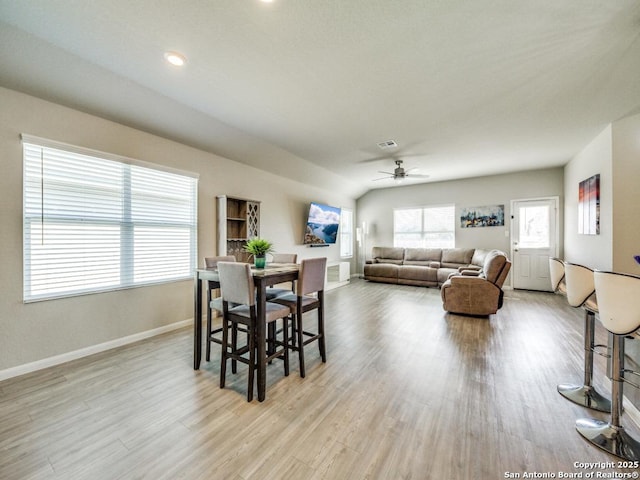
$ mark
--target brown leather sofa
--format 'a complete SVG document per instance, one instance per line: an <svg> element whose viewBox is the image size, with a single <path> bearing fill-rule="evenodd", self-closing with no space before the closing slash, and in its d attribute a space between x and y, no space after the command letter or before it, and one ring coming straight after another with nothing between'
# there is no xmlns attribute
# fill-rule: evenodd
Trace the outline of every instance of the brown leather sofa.
<svg viewBox="0 0 640 480"><path fill-rule="evenodd" d="M451 274L457 272L461 269L474 270L481 270L484 264L485 257L491 250L455 248L450 249L426 248L373 247L371 260L367 260L364 266L364 278L370 281L419 286L436 287L443 285Z"/></svg>
<svg viewBox="0 0 640 480"><path fill-rule="evenodd" d="M503 306L503 294L502 287L511 267L511 263L504 252L492 250L485 256L483 265L481 270L467 270L463 269L456 273L453 273L441 287L441 296L443 303L443 308L448 312L483 316L493 314Z"/></svg>

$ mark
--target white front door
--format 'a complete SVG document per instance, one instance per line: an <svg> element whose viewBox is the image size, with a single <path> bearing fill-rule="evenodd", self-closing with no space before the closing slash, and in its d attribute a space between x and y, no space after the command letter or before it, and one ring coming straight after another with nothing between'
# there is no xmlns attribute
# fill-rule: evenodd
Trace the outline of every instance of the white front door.
<svg viewBox="0 0 640 480"><path fill-rule="evenodd" d="M515 200L511 202L512 220L512 247L511 256L513 264L512 275L513 288L530 290L551 291L548 260L550 256L557 256L558 214L558 197L527 200Z"/></svg>

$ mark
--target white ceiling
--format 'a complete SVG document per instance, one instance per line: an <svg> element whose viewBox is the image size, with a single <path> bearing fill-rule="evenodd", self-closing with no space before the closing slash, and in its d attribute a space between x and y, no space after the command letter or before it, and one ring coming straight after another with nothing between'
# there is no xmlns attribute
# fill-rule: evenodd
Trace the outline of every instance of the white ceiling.
<svg viewBox="0 0 640 480"><path fill-rule="evenodd" d="M372 181L394 168L392 157L404 159L406 168L416 167L434 181L563 165L611 122L640 110L640 2L636 0L473 0L274 0L273 4L252 0L0 0L0 84L195 146L252 165L305 182L326 181L357 197L368 189L393 186L392 180ZM167 49L182 52L189 61L181 70L166 64L162 55ZM376 144L394 139L400 147L387 153Z"/></svg>

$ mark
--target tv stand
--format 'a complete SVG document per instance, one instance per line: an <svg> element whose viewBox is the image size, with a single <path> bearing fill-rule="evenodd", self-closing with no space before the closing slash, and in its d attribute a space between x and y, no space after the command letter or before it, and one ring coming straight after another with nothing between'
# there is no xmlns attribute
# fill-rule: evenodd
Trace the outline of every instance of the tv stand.
<svg viewBox="0 0 640 480"><path fill-rule="evenodd" d="M333 261L327 263L325 290L330 290L348 284L350 280L350 263L345 261Z"/></svg>

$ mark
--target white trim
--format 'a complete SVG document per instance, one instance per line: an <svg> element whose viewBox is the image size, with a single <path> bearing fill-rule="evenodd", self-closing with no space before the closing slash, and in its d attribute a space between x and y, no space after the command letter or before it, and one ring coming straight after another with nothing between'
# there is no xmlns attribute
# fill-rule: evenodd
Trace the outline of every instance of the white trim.
<svg viewBox="0 0 640 480"><path fill-rule="evenodd" d="M188 319L160 327L113 340L51 357L0 371L0 381L15 377L47 368L58 365L74 360L136 342L178 329L193 323L193 319Z"/></svg>
<svg viewBox="0 0 640 480"><path fill-rule="evenodd" d="M171 283L184 282L188 281L193 282L193 274L191 275L173 279L162 280L141 284L121 286L116 286L99 290L93 290L79 291L43 297L36 297L22 300L24 304L35 303L45 301L97 294L113 292L124 290L127 290Z"/></svg>
<svg viewBox="0 0 640 480"><path fill-rule="evenodd" d="M549 196L547 197L536 197L530 198L512 199L510 202L510 213L509 217L510 222L509 229L510 256L512 263L512 273L509 277L509 286L513 289L514 274L516 265L515 264L515 248L513 240L515 234L514 229L514 219L515 215L514 210L514 204L517 202L540 201L553 201L555 210L555 244L554 255L556 258L559 254L560 244L560 196Z"/></svg>

